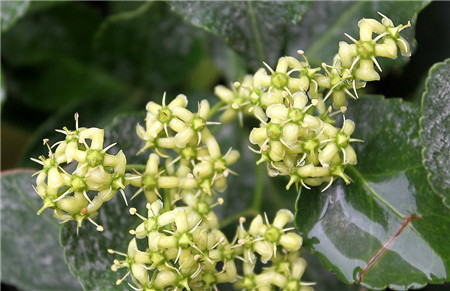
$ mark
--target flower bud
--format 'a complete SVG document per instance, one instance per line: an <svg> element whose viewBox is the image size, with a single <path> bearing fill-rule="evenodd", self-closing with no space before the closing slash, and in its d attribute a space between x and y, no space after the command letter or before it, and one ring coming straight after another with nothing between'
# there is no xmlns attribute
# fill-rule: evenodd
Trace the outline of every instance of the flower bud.
<svg viewBox="0 0 450 291"><path fill-rule="evenodd" d="M348 44L347 42L343 41L339 42L339 48L338 52L342 63L342 66L346 68L350 68L357 54L356 51L356 45L352 44Z"/></svg>
<svg viewBox="0 0 450 291"><path fill-rule="evenodd" d="M335 143L329 142L319 153L319 160L322 165L325 166L329 165L334 156L338 153L339 149L336 145Z"/></svg>
<svg viewBox="0 0 450 291"><path fill-rule="evenodd" d="M411 55L411 50L408 42L402 37L398 37L396 41L396 43L398 46L401 52L402 56L410 57Z"/></svg>
<svg viewBox="0 0 450 291"><path fill-rule="evenodd" d="M217 85L219 86L215 86L214 91L215 95L217 96L223 101L227 103L231 103L234 98L234 92L222 85Z"/></svg>
<svg viewBox="0 0 450 291"><path fill-rule="evenodd" d="M253 86L256 88L266 87L270 86L271 80L270 76L268 76L266 71L262 68L260 68L255 74L253 80Z"/></svg>
<svg viewBox="0 0 450 291"><path fill-rule="evenodd" d="M288 145L292 145L296 143L297 142L299 130L299 126L296 124L292 123L288 123L283 127L283 131L282 138Z"/></svg>
<svg viewBox="0 0 450 291"><path fill-rule="evenodd" d="M134 263L136 264L132 264L131 269L131 271L135 279L137 279L139 283L143 286L147 286L148 282L148 275L147 271L144 266L145 265Z"/></svg>
<svg viewBox="0 0 450 291"><path fill-rule="evenodd" d="M272 161L276 162L281 160L283 159L285 154L285 150L284 146L281 142L277 141L272 141L270 142L270 146L269 157L270 157Z"/></svg>
<svg viewBox="0 0 450 291"><path fill-rule="evenodd" d="M261 260L264 264L266 263L272 258L273 254L273 244L270 243L266 241L256 241L253 245L254 250L261 256Z"/></svg>
<svg viewBox="0 0 450 291"><path fill-rule="evenodd" d="M266 115L270 118L271 118L271 122L279 123L286 119L288 114L288 110L285 105L279 104L273 104L268 107L266 111Z"/></svg>
<svg viewBox="0 0 450 291"><path fill-rule="evenodd" d="M383 43L384 44L376 44L375 47L375 56L391 58L392 59L396 59L397 57L397 49L396 42L391 38L386 38Z"/></svg>
<svg viewBox="0 0 450 291"><path fill-rule="evenodd" d="M282 209L278 211L273 221L272 225L279 229L283 229L285 225L293 221L294 215L293 217L293 213L286 209Z"/></svg>
<svg viewBox="0 0 450 291"><path fill-rule="evenodd" d="M261 215L257 215L252 221L249 228L248 232L253 235L262 235L265 231L267 227L266 226L263 221L263 219Z"/></svg>
<svg viewBox="0 0 450 291"><path fill-rule="evenodd" d="M360 65L358 69L356 71L356 77L364 81L375 81L380 80L380 76L379 75L374 69L372 60L366 59L362 59L364 60L360 60Z"/></svg>
<svg viewBox="0 0 450 291"><path fill-rule="evenodd" d="M291 232L284 234L281 235L279 243L284 247L284 249L290 252L299 250L301 246L303 241L301 236L295 233Z"/></svg>
<svg viewBox="0 0 450 291"><path fill-rule="evenodd" d="M249 139L252 144L256 144L260 145L267 139L266 128L264 127L261 127L257 128L253 128L250 134Z"/></svg>
<svg viewBox="0 0 450 291"><path fill-rule="evenodd" d="M154 285L158 287L159 288L163 289L168 286L176 284L178 277L177 273L173 272L175 271L167 270L161 270L156 276L154 280Z"/></svg>

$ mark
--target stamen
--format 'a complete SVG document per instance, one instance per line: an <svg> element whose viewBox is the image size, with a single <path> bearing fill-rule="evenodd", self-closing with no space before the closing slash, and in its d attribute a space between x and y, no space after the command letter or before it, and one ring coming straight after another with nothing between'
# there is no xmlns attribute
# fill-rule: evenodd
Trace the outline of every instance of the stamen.
<svg viewBox="0 0 450 291"><path fill-rule="evenodd" d="M67 196L70 192L70 187L67 191L57 198L58 199L53 200L53 202L56 202L62 199ZM37 191L35 188L36 192L37 192ZM33 187L34 189L34 186Z"/></svg>
<svg viewBox="0 0 450 291"><path fill-rule="evenodd" d="M130 287L134 290L138 291L142 291L143 289L144 288L139 288L135 287L129 283L127 283L129 286Z"/></svg>
<svg viewBox="0 0 450 291"><path fill-rule="evenodd" d="M103 150L102 152L105 153L111 148L115 146L117 143L114 143L108 146L104 149Z"/></svg>
<svg viewBox="0 0 450 291"><path fill-rule="evenodd" d="M102 232L104 230L103 226L99 225L89 217L88 216L88 220L93 224L96 226L96 230L100 232Z"/></svg>
<svg viewBox="0 0 450 291"><path fill-rule="evenodd" d="M354 38L348 34L346 33L343 34L350 39L350 40L356 44L357 43L359 42Z"/></svg>
<svg viewBox="0 0 450 291"><path fill-rule="evenodd" d="M87 163L84 163L71 174L73 175L77 173L77 172L86 166L87 166Z"/></svg>
<svg viewBox="0 0 450 291"><path fill-rule="evenodd" d="M43 167L44 163L42 161L34 158L30 158L31 161L32 159L32 161L42 165Z"/></svg>
<svg viewBox="0 0 450 291"><path fill-rule="evenodd" d="M300 182L302 185L304 187L309 190L311 190L311 188L304 183L303 179L301 179Z"/></svg>
<svg viewBox="0 0 450 291"><path fill-rule="evenodd" d="M263 62L264 65L270 72L272 75L274 72L274 70L265 62Z"/></svg>
<svg viewBox="0 0 450 291"><path fill-rule="evenodd" d="M335 178L331 177L330 181L327 185L321 192L325 192L330 186L331 188L332 182L333 184L334 179Z"/></svg>
<svg viewBox="0 0 450 291"><path fill-rule="evenodd" d="M147 217L146 219L145 217L138 213L136 208L133 207L129 209L129 213L132 215L135 215L141 219L141 220L146 221L147 221Z"/></svg>
<svg viewBox="0 0 450 291"><path fill-rule="evenodd" d="M128 204L125 193L123 189L119 189L119 193L120 192L123 199L126 205L127 207L128 205Z"/></svg>
<svg viewBox="0 0 450 291"><path fill-rule="evenodd" d="M169 167L176 163L177 162L181 159L181 155L178 156L178 157L171 161L168 165Z"/></svg>
<svg viewBox="0 0 450 291"><path fill-rule="evenodd" d="M198 264L198 268L197 269L190 277L192 279L198 276L202 270L202 265L200 264Z"/></svg>
<svg viewBox="0 0 450 291"><path fill-rule="evenodd" d="M380 72L382 72L382 68L381 67L374 56L371 56L371 59L376 66Z"/></svg>
<svg viewBox="0 0 450 291"><path fill-rule="evenodd" d="M352 71L355 65L359 62L360 58L360 56L358 55L353 62L349 70Z"/></svg>
<svg viewBox="0 0 450 291"><path fill-rule="evenodd" d="M123 276L122 279L119 279L116 281L116 285L120 285L123 281L130 273L130 271L129 271L125 274L124 278Z"/></svg>
<svg viewBox="0 0 450 291"><path fill-rule="evenodd" d="M83 196L88 200L91 205L93 205L92 201L91 200L88 196L86 191L83 191Z"/></svg>
<svg viewBox="0 0 450 291"><path fill-rule="evenodd" d="M265 221L268 227L270 225L267 215L267 214L265 211L264 214Z"/></svg>
<svg viewBox="0 0 450 291"><path fill-rule="evenodd" d="M57 142L50 147L53 148L60 144L64 142L65 141L61 141Z"/></svg>
<svg viewBox="0 0 450 291"><path fill-rule="evenodd" d="M166 105L166 92L163 93L162 102L162 106L165 107Z"/></svg>
<svg viewBox="0 0 450 291"><path fill-rule="evenodd" d="M67 135L69 134L65 131L60 129L55 129L55 131L63 134Z"/></svg>
<svg viewBox="0 0 450 291"><path fill-rule="evenodd" d="M373 41L376 42L380 39L388 34L389 33L385 32L379 35L375 38L374 37Z"/></svg>
<svg viewBox="0 0 450 291"><path fill-rule="evenodd" d="M261 154L261 150L259 151L258 151L254 149L250 146L247 147L253 152L257 154Z"/></svg>
<svg viewBox="0 0 450 291"><path fill-rule="evenodd" d="M199 226L202 222L202 219L200 219L198 223L189 231L189 233L193 233Z"/></svg>
<svg viewBox="0 0 450 291"><path fill-rule="evenodd" d="M79 115L77 111L74 115L75 125L76 130L78 130L79 126Z"/></svg>

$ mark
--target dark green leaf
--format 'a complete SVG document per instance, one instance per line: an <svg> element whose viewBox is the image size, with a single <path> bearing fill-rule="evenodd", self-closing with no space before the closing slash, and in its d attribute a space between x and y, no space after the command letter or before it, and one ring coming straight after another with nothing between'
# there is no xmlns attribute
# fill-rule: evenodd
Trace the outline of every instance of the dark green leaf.
<svg viewBox="0 0 450 291"><path fill-rule="evenodd" d="M86 223L81 227L78 236L75 223L66 223L62 229L61 239L66 259L72 272L79 280L85 290L130 290L126 283L116 287L115 281L125 275L125 269L115 273L109 268L117 257L108 253L106 249L113 249L119 251L125 251L132 236L127 232L136 226L137 221L135 216L131 216L120 194L116 194L114 198L103 205L99 211L99 216L94 219L105 228L105 232L97 232L94 226ZM133 157L143 145L139 141L135 132L136 123L144 120L145 114L121 115L105 130L105 146L117 142L115 149L123 149L126 155L128 163L136 163L143 164L147 161L144 155ZM136 207L141 213L145 206L145 201L138 198L128 202L130 207ZM126 191L127 197L131 196L137 189L128 187Z"/></svg>
<svg viewBox="0 0 450 291"><path fill-rule="evenodd" d="M422 109L420 137L424 148L422 152L423 158L423 163L428 173L428 179L433 190L442 198L445 205L450 208L450 97L450 58L443 63L438 63L430 69L429 76L426 82L426 90L422 97Z"/></svg>
<svg viewBox="0 0 450 291"><path fill-rule="evenodd" d="M39 218L36 214L37 210L42 206L42 201L34 191L32 187L36 179L31 177L33 171L25 170L4 172L1 176L1 211L2 215L1 226L1 266L2 282L13 285L24 290L79 290L80 286L76 279L71 275L64 261L63 252L59 243L59 234L60 226L51 216L49 211L44 212Z"/></svg>
<svg viewBox="0 0 450 291"><path fill-rule="evenodd" d="M1 7L1 14L0 18L1 24L1 31L4 32L9 28L20 18L25 14L29 6L30 2L29 0L17 0L15 1L3 1L0 3Z"/></svg>
<svg viewBox="0 0 450 291"><path fill-rule="evenodd" d="M307 56L312 63L320 65L324 61L331 64L333 57L337 53L339 41L352 42L344 36L344 31L357 39L359 35L358 21L363 18L373 18L379 20L382 18L376 12L380 12L392 19L395 25L404 24L411 20L413 27L402 31L402 35L407 39L414 51L415 47L414 34L414 29L417 13L425 7L429 1L341 1L337 2L321 1L316 1L309 11L305 15L300 25L296 27L291 26L290 36L288 46L288 53L292 55L299 49L305 50ZM396 61L390 62L389 66L393 65L398 66L407 59L403 58L403 62ZM385 59L382 63L384 69L386 69Z"/></svg>
<svg viewBox="0 0 450 291"><path fill-rule="evenodd" d="M97 63L120 78L130 83L144 88L162 92L170 85L182 81L195 67L204 54L204 46L203 33L186 24L181 18L170 12L166 4L162 3L147 2L137 9L113 15L107 18L96 35L95 42L95 53L97 57Z"/></svg>
<svg viewBox="0 0 450 291"><path fill-rule="evenodd" d="M21 107L26 106L46 112L53 111L76 100L89 100L107 98L122 97L129 89L126 84L114 78L110 74L95 67L91 64L91 60L95 59L91 51L92 40L94 33L100 25L100 18L97 12L86 4L73 2L62 5L46 6L37 6L38 10L28 14L16 25L2 35L2 67L7 75L6 83L11 101Z"/></svg>
<svg viewBox="0 0 450 291"><path fill-rule="evenodd" d="M13 98L19 99L27 105L49 111L55 110L70 103L99 99L107 100L124 96L129 90L128 86L107 73L85 63L69 58L54 58L40 65L23 69L17 69L9 72L7 76L8 94Z"/></svg>
<svg viewBox="0 0 450 291"><path fill-rule="evenodd" d="M441 283L448 278L450 267L450 246L447 242L450 238L450 210L443 205L427 183L425 170L421 162L421 150L418 132L419 109L413 105L397 99L385 100L381 98L363 98L349 105L349 110L346 116L356 122L356 130L353 136L365 141L355 146L359 159L357 167L348 167L347 172L354 182L346 186L340 181L323 193L318 190L302 192L297 205L296 223L305 240L306 248L316 254L325 266L336 273L341 280L347 283L354 283L358 273L377 252L400 228L405 218L413 214L420 215L422 219L412 221L388 248L386 254L369 269L362 281L362 285L376 289L389 287L395 289L417 288L428 283Z"/></svg>
<svg viewBox="0 0 450 291"><path fill-rule="evenodd" d="M18 23L2 35L2 57L11 65L17 66L24 65L28 66L32 64L40 63L44 60L51 59L57 57L74 58L89 61L92 59L91 45L92 38L100 23L100 18L99 14L85 3L70 2L63 5L59 5L51 6L46 9L42 9L27 15Z"/></svg>
<svg viewBox="0 0 450 291"><path fill-rule="evenodd" d="M282 50L287 40L286 38L287 28L298 23L303 15L312 3L308 1L281 1L273 2L251 1L239 1L235 2L223 1L206 2L188 1L171 2L173 9L194 25L202 28L225 39L229 45L241 55L253 69L260 67L263 60L273 65L278 57L282 54Z"/></svg>

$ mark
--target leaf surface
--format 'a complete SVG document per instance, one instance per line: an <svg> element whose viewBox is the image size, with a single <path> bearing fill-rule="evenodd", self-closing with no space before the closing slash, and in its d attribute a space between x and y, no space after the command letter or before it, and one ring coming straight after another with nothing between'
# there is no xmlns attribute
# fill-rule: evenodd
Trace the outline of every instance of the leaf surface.
<svg viewBox="0 0 450 291"><path fill-rule="evenodd" d="M42 200L34 191L32 186L35 182L35 178L31 177L33 170L16 170L2 173L0 177L1 183L1 211L2 215L1 226L1 266L2 282L9 284L24 290L80 290L81 288L78 282L70 273L64 261L63 252L59 243L59 233L60 227L55 219L50 215L51 211L46 211L38 217L36 213L42 205Z"/></svg>
<svg viewBox="0 0 450 291"><path fill-rule="evenodd" d="M428 180L435 193L442 198L445 205L450 208L450 58L444 62L437 64L430 69L429 76L426 82L426 90L422 97L422 103L421 107L422 113L420 124L421 128L420 135L423 147L422 156L423 154L423 163L428 173Z"/></svg>
<svg viewBox="0 0 450 291"><path fill-rule="evenodd" d="M433 192L426 180L426 172L421 163L421 149L418 131L419 109L413 105L400 100L371 97L361 99L350 105L346 117L356 122L355 138L363 139L364 143L354 144L359 160L357 166L348 168L347 172L354 182L346 186L340 181L322 194L318 189L310 191L303 190L297 204L296 223L299 230L304 235L306 248L316 254L328 270L334 271L343 282L350 283L357 281L358 274L365 265L390 239L395 237L393 244L388 245L386 253L366 272L361 284L367 287L379 289L388 287L395 289L417 288L428 283L441 283L448 278L450 268L450 245L446 243L450 238L450 212ZM398 233L406 217L415 214L422 218L414 220Z"/></svg>
<svg viewBox="0 0 450 291"><path fill-rule="evenodd" d="M136 9L117 13L107 18L102 24L94 39L94 51L97 58L96 63L122 80L145 89L161 92L168 90L168 86L178 82L182 82L195 67L204 55L204 45L203 32L194 28L186 23L178 15L171 13L166 3L149 1L141 5Z"/></svg>
<svg viewBox="0 0 450 291"><path fill-rule="evenodd" d="M1 22L1 31L4 32L10 27L21 17L25 14L29 6L30 2L29 0L19 0L17 1L3 1L0 3L1 7L1 14L0 18Z"/></svg>
<svg viewBox="0 0 450 291"><path fill-rule="evenodd" d="M173 9L191 23L221 37L248 62L253 69L260 67L262 62L265 61L272 65L282 53L283 47L286 41L286 34L288 26L297 24L300 20L303 14L309 9L311 2L307 1L279 1L275 2L243 1L229 2L225 1L209 2L185 1L181 2L170 2Z"/></svg>

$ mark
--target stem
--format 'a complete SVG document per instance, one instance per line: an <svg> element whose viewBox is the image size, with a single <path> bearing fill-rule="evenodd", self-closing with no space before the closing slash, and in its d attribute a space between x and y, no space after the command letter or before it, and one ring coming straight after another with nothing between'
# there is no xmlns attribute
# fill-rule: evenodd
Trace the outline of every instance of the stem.
<svg viewBox="0 0 450 291"><path fill-rule="evenodd" d="M261 211L262 200L263 196L264 184L264 179L265 175L263 166L256 166L256 185L255 189L252 203L251 208L252 209L258 213Z"/></svg>
<svg viewBox="0 0 450 291"><path fill-rule="evenodd" d="M258 24L257 16L253 8L253 4L252 1L247 1L246 3L248 14L250 18L252 32L255 42L256 53L259 61L261 63L266 59L265 56L263 44L261 35Z"/></svg>
<svg viewBox="0 0 450 291"><path fill-rule="evenodd" d="M226 102L222 101L217 102L212 108L211 108L209 113L208 116L208 120L210 120L216 113L220 108L226 105Z"/></svg>
<svg viewBox="0 0 450 291"><path fill-rule="evenodd" d="M126 165L126 171L134 171L132 170L141 171L145 171L146 165L136 164L128 164L130 165Z"/></svg>
<svg viewBox="0 0 450 291"><path fill-rule="evenodd" d="M251 216L255 217L256 216L260 213L259 212L251 208L248 208L248 209L241 211L235 214L224 219L220 222L220 224L219 228L221 228L225 227L230 224L234 221L239 219L240 217Z"/></svg>
<svg viewBox="0 0 450 291"><path fill-rule="evenodd" d="M170 193L168 189L164 189L163 198L163 208L164 212L172 210L171 209L171 200Z"/></svg>

